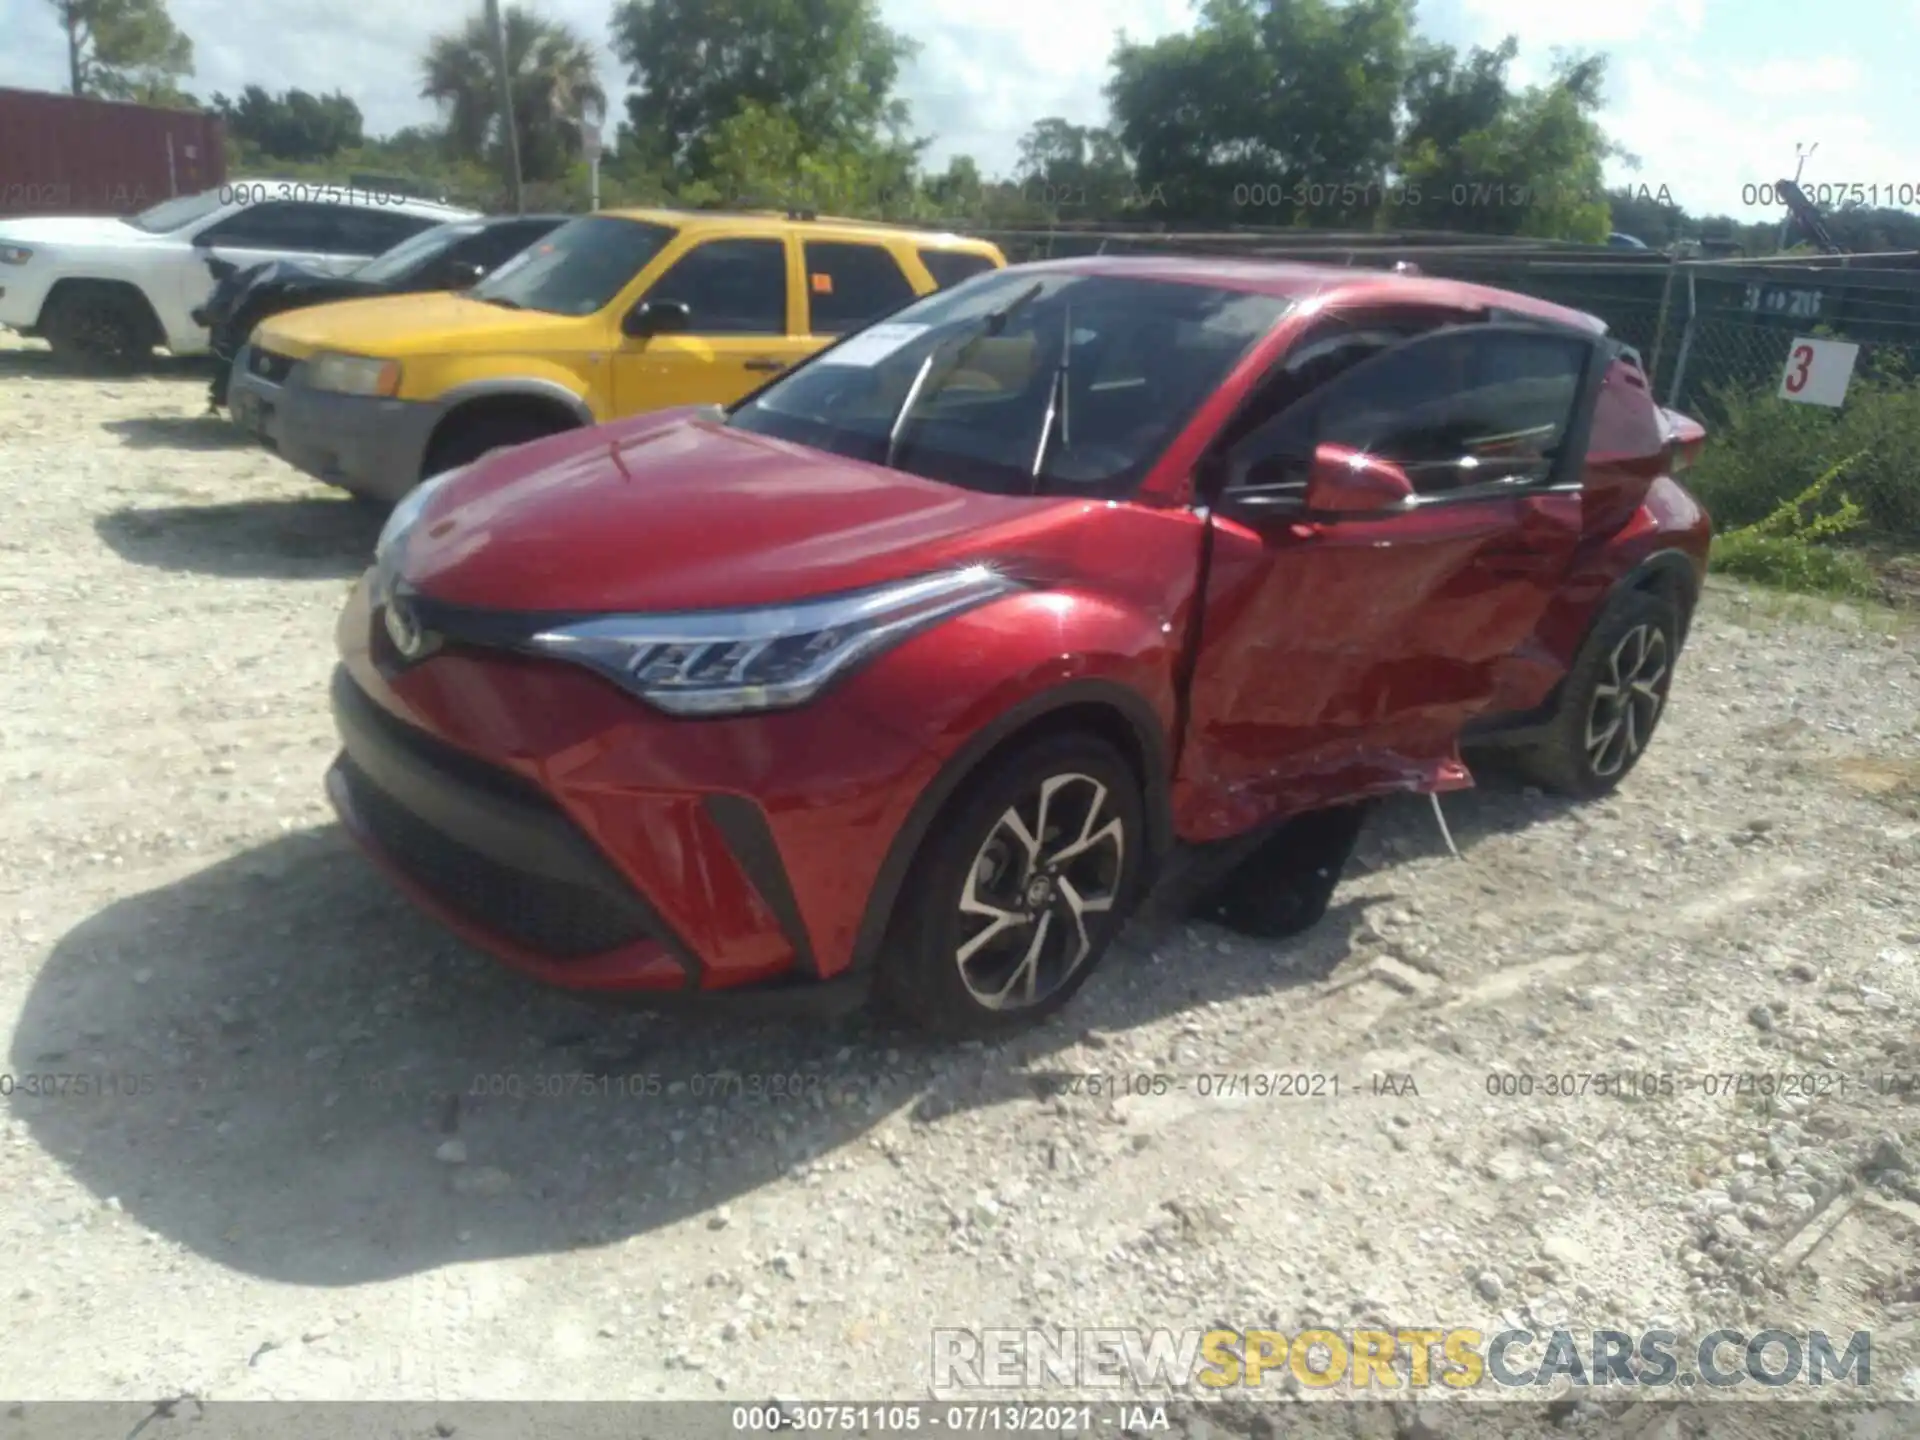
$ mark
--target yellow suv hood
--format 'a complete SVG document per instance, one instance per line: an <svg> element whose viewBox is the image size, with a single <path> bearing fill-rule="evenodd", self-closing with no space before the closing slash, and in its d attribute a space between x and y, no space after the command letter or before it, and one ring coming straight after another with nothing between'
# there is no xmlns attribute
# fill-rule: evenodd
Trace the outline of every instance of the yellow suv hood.
<svg viewBox="0 0 1920 1440"><path fill-rule="evenodd" d="M553 346L579 338L584 317L503 308L447 292L376 297L335 302L289 312L265 321L255 333L261 346L297 360L323 350L397 359L420 355L438 355Z"/></svg>

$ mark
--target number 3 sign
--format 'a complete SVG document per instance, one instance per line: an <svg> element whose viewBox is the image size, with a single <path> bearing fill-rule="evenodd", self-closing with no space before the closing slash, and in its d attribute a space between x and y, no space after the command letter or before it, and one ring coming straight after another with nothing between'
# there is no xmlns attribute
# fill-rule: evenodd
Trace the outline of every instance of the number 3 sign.
<svg viewBox="0 0 1920 1440"><path fill-rule="evenodd" d="M1838 408L1843 404L1859 349L1857 344L1829 340L1795 337L1783 373L1778 396L1783 399Z"/></svg>

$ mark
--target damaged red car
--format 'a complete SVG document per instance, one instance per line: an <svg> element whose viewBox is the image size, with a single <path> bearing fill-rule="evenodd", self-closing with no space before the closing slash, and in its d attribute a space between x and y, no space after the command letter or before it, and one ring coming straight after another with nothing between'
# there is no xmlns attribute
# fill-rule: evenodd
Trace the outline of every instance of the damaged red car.
<svg viewBox="0 0 1920 1440"><path fill-rule="evenodd" d="M1231 856L1202 898L1229 923L1281 934L1319 915L1369 799L1469 786L1462 748L1501 746L1541 784L1577 797L1603 795L1632 771L1659 723L1707 561L1709 518L1674 477L1698 453L1702 427L1657 405L1638 357L1590 316L1498 290L1416 276L1224 260L1092 258L1004 269L922 299L823 351L727 410L669 410L501 450L419 488L395 510L341 621L333 703L344 743L328 789L349 831L414 899L479 946L549 983L655 1001L686 994L883 1003L945 1034L989 1035L1051 1013L1085 982L1134 905L1177 855Z"/></svg>

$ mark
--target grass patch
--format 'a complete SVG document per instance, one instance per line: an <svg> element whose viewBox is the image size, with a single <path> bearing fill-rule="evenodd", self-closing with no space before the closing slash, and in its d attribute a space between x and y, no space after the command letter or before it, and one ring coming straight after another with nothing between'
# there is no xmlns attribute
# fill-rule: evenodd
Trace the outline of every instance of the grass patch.
<svg viewBox="0 0 1920 1440"><path fill-rule="evenodd" d="M1920 552L1920 388L1897 353L1884 351L1862 367L1841 410L1784 402L1767 385L1749 390L1719 390L1710 395L1707 410L1713 417L1708 447L1685 480L1716 520L1713 566L1721 574L1788 591L1840 599L1911 604L1918 592L1909 575Z"/></svg>
<svg viewBox="0 0 1920 1440"><path fill-rule="evenodd" d="M1831 466L1803 491L1782 500L1763 518L1715 537L1711 562L1718 572L1791 591L1856 599L1877 599L1883 591L1872 569L1860 555L1832 543L1861 529L1866 520L1859 504L1837 489L1839 480L1861 457L1856 453Z"/></svg>

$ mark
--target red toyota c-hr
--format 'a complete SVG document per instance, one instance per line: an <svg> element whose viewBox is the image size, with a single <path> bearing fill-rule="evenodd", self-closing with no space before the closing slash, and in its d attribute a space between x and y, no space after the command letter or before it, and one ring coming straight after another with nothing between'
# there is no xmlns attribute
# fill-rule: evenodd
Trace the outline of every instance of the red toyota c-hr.
<svg viewBox="0 0 1920 1440"><path fill-rule="evenodd" d="M328 787L346 826L401 887L455 930L519 968L562 986L659 998L685 991L876 997L934 1030L987 1035L1055 1010L1084 982L1145 887L1176 850L1259 838L1386 793L1468 786L1461 746L1504 744L1542 783L1581 797L1605 793L1634 766L1658 722L1707 560L1709 520L1672 476L1698 452L1702 427L1655 404L1639 360L1591 317L1518 295L1430 278L1221 260L1087 258L1003 270L921 300L820 354L728 410L671 410L503 450L415 490L394 512L341 621L334 706L345 745Z"/></svg>

